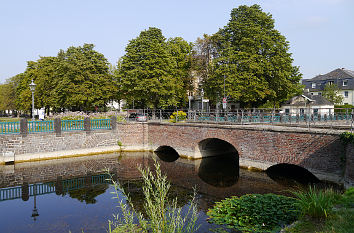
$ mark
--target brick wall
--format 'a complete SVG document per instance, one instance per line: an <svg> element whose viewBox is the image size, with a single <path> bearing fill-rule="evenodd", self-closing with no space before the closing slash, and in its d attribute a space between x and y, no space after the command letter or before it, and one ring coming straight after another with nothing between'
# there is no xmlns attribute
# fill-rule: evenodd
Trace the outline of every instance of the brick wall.
<svg viewBox="0 0 354 233"><path fill-rule="evenodd" d="M316 133L294 132L286 132L266 131L258 129L237 129L228 127L212 126L185 125L149 124L149 144L156 148L156 146L167 145L175 148L177 152L188 153L194 154L198 147L198 143L203 140L209 138L218 138L226 141L233 145L237 150L241 159L246 159L257 162L265 162L270 164L289 163L301 166L307 169L319 171L320 172L340 175L342 171L343 167L340 160L341 155L345 152L341 143L338 135Z"/></svg>
<svg viewBox="0 0 354 233"><path fill-rule="evenodd" d="M352 143L351 143L347 145L346 158L346 168L344 180L346 186L354 186L354 144Z"/></svg>

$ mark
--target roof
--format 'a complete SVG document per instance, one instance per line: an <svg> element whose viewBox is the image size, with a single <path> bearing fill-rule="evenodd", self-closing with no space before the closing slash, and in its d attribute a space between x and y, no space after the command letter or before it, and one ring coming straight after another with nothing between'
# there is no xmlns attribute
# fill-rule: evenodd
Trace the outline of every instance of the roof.
<svg viewBox="0 0 354 233"><path fill-rule="evenodd" d="M319 75L311 79L306 79L309 80L315 81L318 80L326 80L341 79L354 78L354 71L349 70L342 68L338 68L328 73L323 75Z"/></svg>
<svg viewBox="0 0 354 233"><path fill-rule="evenodd" d="M337 85L339 89L344 90L354 90L354 71L342 68L338 68L328 73L323 75L319 75L311 79L306 79L302 80L302 84L303 84L307 87L304 87L308 89L311 91L320 91L324 90L325 86L328 82L329 81L333 81L333 83ZM347 80L347 84L343 87L343 80ZM312 87L312 83L316 83L316 87Z"/></svg>
<svg viewBox="0 0 354 233"><path fill-rule="evenodd" d="M284 105L299 106L308 106L309 104L313 106L315 105L318 106L323 105L321 106L328 105L334 105L331 102L322 96L320 95L311 95L307 93L304 94L299 96L296 96L285 102Z"/></svg>

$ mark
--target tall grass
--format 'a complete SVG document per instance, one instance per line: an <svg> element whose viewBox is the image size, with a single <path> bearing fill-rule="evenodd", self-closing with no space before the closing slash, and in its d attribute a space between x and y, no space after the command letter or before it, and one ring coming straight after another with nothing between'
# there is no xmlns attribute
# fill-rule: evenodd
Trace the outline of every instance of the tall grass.
<svg viewBox="0 0 354 233"><path fill-rule="evenodd" d="M296 196L297 202L298 207L302 216L309 216L315 218L326 218L332 209L334 204L340 197L340 195L331 189L321 190L316 189L315 187L309 186L309 189L306 191L293 191L292 193Z"/></svg>
<svg viewBox="0 0 354 233"><path fill-rule="evenodd" d="M165 175L162 175L159 163L155 160L154 162L155 172L152 172L148 167L146 170L139 168L143 178L143 193L145 198L144 203L145 216L140 212L136 210L129 196L119 184L112 179L115 190L115 198L117 198L123 215L114 215L114 221L110 221L108 231L111 233L124 232L151 232L162 233L193 232L197 231L199 227L196 223L198 216L197 206L195 200L195 191L186 213L182 213L182 208L177 207L177 198L176 198L169 202L168 193L171 186ZM126 200L121 199L119 195L120 191L126 196Z"/></svg>

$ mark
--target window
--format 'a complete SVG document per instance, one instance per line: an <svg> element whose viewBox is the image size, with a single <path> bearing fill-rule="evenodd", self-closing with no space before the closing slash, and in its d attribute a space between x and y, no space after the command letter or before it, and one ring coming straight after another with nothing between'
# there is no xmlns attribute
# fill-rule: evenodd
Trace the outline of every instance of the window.
<svg viewBox="0 0 354 233"><path fill-rule="evenodd" d="M314 88L316 88L316 83L312 83L311 87Z"/></svg>
<svg viewBox="0 0 354 233"><path fill-rule="evenodd" d="M348 86L348 80L343 80L343 86Z"/></svg>
<svg viewBox="0 0 354 233"><path fill-rule="evenodd" d="M328 82L329 85L333 85L334 83L334 81L328 81Z"/></svg>
<svg viewBox="0 0 354 233"><path fill-rule="evenodd" d="M318 108L314 108L313 110L313 114L315 115L319 115L318 114L319 109Z"/></svg>
<svg viewBox="0 0 354 233"><path fill-rule="evenodd" d="M288 115L289 115L290 111L290 109L285 109L285 114Z"/></svg>
<svg viewBox="0 0 354 233"><path fill-rule="evenodd" d="M304 109L302 108L300 108L300 115L304 115Z"/></svg>
<svg viewBox="0 0 354 233"><path fill-rule="evenodd" d="M348 98L349 94L348 91L345 91L344 93L344 97L347 98Z"/></svg>

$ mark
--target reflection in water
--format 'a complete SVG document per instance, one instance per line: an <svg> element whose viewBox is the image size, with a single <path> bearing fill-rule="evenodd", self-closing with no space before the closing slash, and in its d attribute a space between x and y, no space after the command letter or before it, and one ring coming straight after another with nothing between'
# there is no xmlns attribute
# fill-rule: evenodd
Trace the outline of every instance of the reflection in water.
<svg viewBox="0 0 354 233"><path fill-rule="evenodd" d="M68 159L46 161L18 164L14 173L9 173L0 166L0 206L1 232L32 232L36 233L45 232L106 232L107 221L112 218L112 214L121 214L117 207L117 201L110 192L114 191L107 181L107 176L101 172L107 167L114 175L114 179L118 181L129 195L136 209L143 212L143 197L141 175L137 167L153 169L153 160L150 153L127 153L118 160L118 154L109 154ZM179 159L173 163L160 161L162 171L171 182L170 197L178 199L178 207L187 206L194 187L197 187L198 194L197 199L201 216L198 224L202 224L199 232L208 232L211 225L206 222L206 212L215 202L229 196L253 193L278 193L289 188L273 181L263 172L255 172L239 169L237 150L221 150L227 153L223 155L220 153L214 156L195 161L183 159ZM216 147L222 147L227 144L219 141L213 145L210 140L201 147L211 155ZM30 216L34 206L34 184L36 184L36 208L40 210L40 218L34 223ZM10 192L14 194L15 198L6 198ZM119 191L119 196L124 198Z"/></svg>
<svg viewBox="0 0 354 233"><path fill-rule="evenodd" d="M306 169L296 165L290 164L278 164L273 166L272 166L266 170L266 174L272 179L278 183L283 184L281 185L295 186L299 184L302 185L306 185L320 182L319 179Z"/></svg>
<svg viewBox="0 0 354 233"><path fill-rule="evenodd" d="M198 176L206 183L216 187L229 187L237 183L239 176L239 166L237 154L231 153L220 155L215 157L211 157L203 158L200 164L198 171Z"/></svg>
<svg viewBox="0 0 354 233"><path fill-rule="evenodd" d="M176 150L169 146L161 146L155 151L154 152L162 161L167 162L172 162L176 161L179 157L179 155Z"/></svg>

